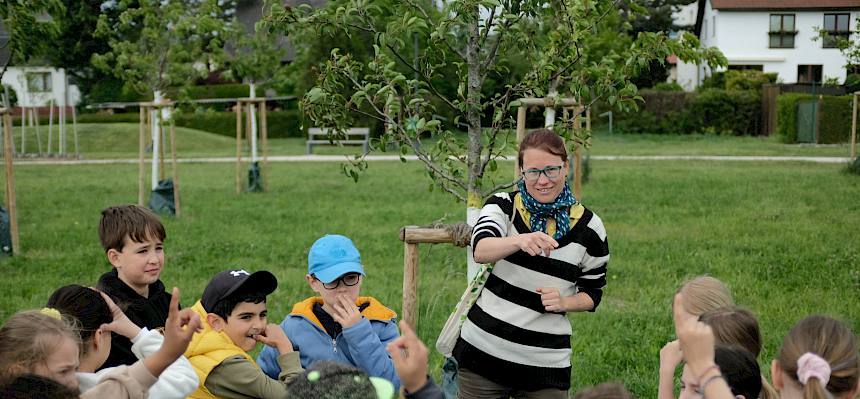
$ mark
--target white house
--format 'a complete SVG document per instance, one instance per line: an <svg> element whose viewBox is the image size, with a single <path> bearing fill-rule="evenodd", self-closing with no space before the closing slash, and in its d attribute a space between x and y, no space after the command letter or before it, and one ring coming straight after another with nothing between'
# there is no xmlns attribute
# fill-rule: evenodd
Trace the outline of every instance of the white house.
<svg viewBox="0 0 860 399"><path fill-rule="evenodd" d="M14 67L9 66L2 78L2 84L9 86L16 91L18 106L33 107L46 107L52 99L54 106L76 106L80 101L80 93L77 86L68 84L65 70L49 67L26 66Z"/></svg>
<svg viewBox="0 0 860 399"><path fill-rule="evenodd" d="M831 41L818 38L818 30L824 29L836 36L850 36L855 39L853 32L858 29L856 19L860 13L860 0L699 0L696 4L696 16L695 31L703 46L718 47L728 60L729 69L752 69L778 73L778 81L786 83L821 83L830 78L836 78L842 83L846 76L847 60ZM713 72L706 66L681 63L677 67L677 82L687 90L692 90Z"/></svg>

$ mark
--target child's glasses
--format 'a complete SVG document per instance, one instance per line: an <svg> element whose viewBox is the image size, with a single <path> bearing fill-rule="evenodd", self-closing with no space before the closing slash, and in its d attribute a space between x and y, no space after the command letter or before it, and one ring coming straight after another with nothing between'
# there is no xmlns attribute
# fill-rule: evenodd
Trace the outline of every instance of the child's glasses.
<svg viewBox="0 0 860 399"><path fill-rule="evenodd" d="M354 286L359 283L361 274L357 273L348 273L333 281L329 283L322 283L324 287L329 290L335 289L342 283L346 286ZM315 276L313 277L318 280L320 280Z"/></svg>
<svg viewBox="0 0 860 399"><path fill-rule="evenodd" d="M541 174L543 174L549 179L554 179L560 176L563 166L549 166L542 169L530 169L522 171L522 173L525 179L531 181L535 181L539 179Z"/></svg>

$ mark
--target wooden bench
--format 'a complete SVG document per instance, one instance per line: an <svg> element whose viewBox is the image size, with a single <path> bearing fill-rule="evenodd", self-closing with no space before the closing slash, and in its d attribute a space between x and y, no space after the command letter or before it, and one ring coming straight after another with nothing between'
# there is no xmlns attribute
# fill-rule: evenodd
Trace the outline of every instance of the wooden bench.
<svg viewBox="0 0 860 399"><path fill-rule="evenodd" d="M365 153L369 151L369 128L364 127L362 128L349 128L344 133L346 139L338 140L334 137L332 142L329 138L329 128L308 128L308 139L306 143L307 148L306 153L312 155L313 145L362 145ZM337 135L333 131L332 135Z"/></svg>

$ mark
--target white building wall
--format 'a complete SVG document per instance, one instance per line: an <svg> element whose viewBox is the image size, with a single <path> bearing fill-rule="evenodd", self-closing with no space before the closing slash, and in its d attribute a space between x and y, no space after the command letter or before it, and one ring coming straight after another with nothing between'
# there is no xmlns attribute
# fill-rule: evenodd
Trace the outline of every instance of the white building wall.
<svg viewBox="0 0 860 399"><path fill-rule="evenodd" d="M850 13L850 29L854 31L859 30L855 20L859 12L821 11L728 11L713 10L708 0L705 10L700 39L703 46L714 46L720 49L726 57L730 65L763 65L763 72L777 72L779 82L796 83L798 78L798 65L822 65L823 79L835 77L842 83L846 76L846 59L837 48L824 48L821 39L813 41L818 35L816 31L824 26L824 13ZM785 49L769 48L769 22L771 14L795 14L795 48ZM683 66L679 64L678 82L687 89L697 86L711 71L706 67ZM697 85L685 85L685 81L697 81Z"/></svg>
<svg viewBox="0 0 860 399"><path fill-rule="evenodd" d="M18 105L28 107L35 106L39 107L43 106L47 106L52 98L56 106L65 106L68 98L68 105L76 106L80 101L80 92L76 85L68 85L68 96L65 92L66 89L65 82L66 77L64 69L59 69L47 67L9 67L3 76L1 84L11 86L16 92ZM50 91L30 93L26 75L30 73L50 73L51 77L51 84Z"/></svg>

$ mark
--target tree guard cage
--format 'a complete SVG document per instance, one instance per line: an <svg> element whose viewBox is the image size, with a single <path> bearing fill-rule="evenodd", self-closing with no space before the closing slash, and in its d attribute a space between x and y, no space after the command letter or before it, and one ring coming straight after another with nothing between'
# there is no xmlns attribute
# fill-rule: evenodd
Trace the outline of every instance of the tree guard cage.
<svg viewBox="0 0 860 399"><path fill-rule="evenodd" d="M264 97L260 98L237 98L236 114L236 193L242 193L242 168L243 112L245 116L244 129L247 133L248 140L251 144L250 153L250 163L246 191L252 192L257 191L268 191L268 169L267 114L266 103L269 98ZM255 124L255 106L259 104L260 116L260 123L259 136L262 149L262 167L260 167L257 157L257 142L258 134Z"/></svg>
<svg viewBox="0 0 860 399"><path fill-rule="evenodd" d="M171 117L169 122L172 176L171 180L165 180L164 153L164 123L165 115L172 109L173 103L167 100L166 102L148 102L139 104L140 119L139 154L139 187L138 204L145 207L145 154L147 146L146 135L147 131L152 131L151 142L152 155L151 159L152 173L151 195L155 196L162 192L167 192L168 186L172 193L172 198L161 198L162 203L172 199L174 214L178 218L181 214L180 189L178 176L177 161L175 124Z"/></svg>
<svg viewBox="0 0 860 399"><path fill-rule="evenodd" d="M15 188L14 179L13 164L14 151L12 133L12 123L11 112L8 108L0 107L0 114L3 120L3 149L6 179L5 190L5 204L8 208L9 232L9 238L11 241L11 248L2 248L3 253L8 253L10 249L12 254L20 253L19 233L17 219L17 212ZM1 241L7 241L3 238Z"/></svg>

